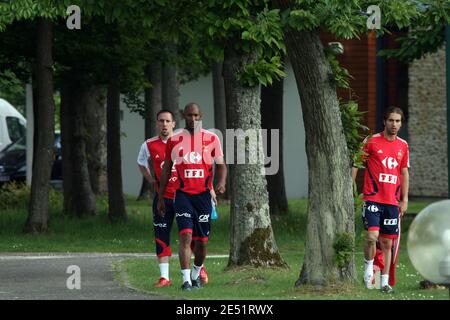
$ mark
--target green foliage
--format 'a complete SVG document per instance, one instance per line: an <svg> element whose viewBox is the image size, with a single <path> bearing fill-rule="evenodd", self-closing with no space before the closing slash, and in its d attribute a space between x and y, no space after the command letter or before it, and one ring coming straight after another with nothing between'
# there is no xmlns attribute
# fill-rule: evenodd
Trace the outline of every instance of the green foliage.
<svg viewBox="0 0 450 320"><path fill-rule="evenodd" d="M25 115L25 84L17 78L16 74L7 68L6 70L0 70L0 97L6 100L12 104L18 111Z"/></svg>
<svg viewBox="0 0 450 320"><path fill-rule="evenodd" d="M283 70L283 64L279 56L275 56L268 60L264 59L257 62L257 63L245 65L243 70L244 71L237 75L237 79L243 84L249 86L255 86L259 84L263 84L264 86L271 85L274 78L279 79L286 76L285 72Z"/></svg>
<svg viewBox="0 0 450 320"><path fill-rule="evenodd" d="M237 76L238 80L244 85L253 86L259 84L268 85L275 79L279 79L285 76L283 63L281 57L285 54L286 49L284 44L280 13L278 9L270 9L268 0L251 1L217 1L211 0L202 20L203 25L207 32L209 38L206 44L205 53L212 58L218 60L223 58L225 46L231 46L235 52L255 53L256 61L246 64Z"/></svg>
<svg viewBox="0 0 450 320"><path fill-rule="evenodd" d="M358 104L354 101L351 100L345 103L342 102L340 103L341 119L351 159L353 166L359 168L363 167L362 157L363 153L362 149L364 136L368 135L365 133L370 129L362 124L360 123L364 113L358 110Z"/></svg>
<svg viewBox="0 0 450 320"><path fill-rule="evenodd" d="M358 110L358 105L354 100L350 100L347 102L342 102L341 100L339 104L342 123L351 161L355 167L362 167L362 158L363 150L362 152L363 140L369 128L361 123L364 113ZM343 68L340 64L333 49L328 47L324 49L326 57L330 64L337 87L348 89L351 95L351 90L349 82L349 78L353 78L349 73L347 69Z"/></svg>
<svg viewBox="0 0 450 320"><path fill-rule="evenodd" d="M355 249L354 246L354 237L349 233L340 233L336 235L336 238L333 245L334 252L335 250L334 257L334 262L338 268L342 269L347 267L351 261Z"/></svg>
<svg viewBox="0 0 450 320"><path fill-rule="evenodd" d="M31 188L22 183L11 182L4 185L0 188L0 210L20 209L25 210L28 208L30 199ZM49 192L49 207L53 210L62 210L63 197L61 193L57 191L50 187Z"/></svg>
<svg viewBox="0 0 450 320"><path fill-rule="evenodd" d="M347 69L341 66L337 58L336 59L336 54L333 50L332 48L328 47L323 49L325 50L324 51L333 73L335 81L336 81L336 86L339 87L343 88L350 89L349 80L349 79L354 77L350 75L350 74Z"/></svg>
<svg viewBox="0 0 450 320"><path fill-rule="evenodd" d="M413 21L412 27L406 35L395 40L399 43L400 48L396 49L387 49L380 52L379 56L394 57L405 62L411 62L416 59L419 59L428 53L433 53L443 46L445 39L445 26L450 23L450 3L447 1L420 1L420 8L421 14Z"/></svg>

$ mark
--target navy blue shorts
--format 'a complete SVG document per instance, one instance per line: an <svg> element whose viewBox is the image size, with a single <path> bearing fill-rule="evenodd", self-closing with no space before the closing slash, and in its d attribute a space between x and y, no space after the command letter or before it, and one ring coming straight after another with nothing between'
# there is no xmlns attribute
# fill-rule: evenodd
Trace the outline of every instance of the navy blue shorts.
<svg viewBox="0 0 450 320"><path fill-rule="evenodd" d="M171 256L172 254L170 247L170 233L174 218L174 212L173 199L164 198L165 206L165 214L163 218L157 213L158 211L157 205L158 201L158 194L155 195L153 202L153 220L155 239L156 249L156 253L158 257Z"/></svg>
<svg viewBox="0 0 450 320"><path fill-rule="evenodd" d="M175 215L179 231L179 235L186 233L192 233L192 240L207 242L209 237L210 227L210 216L212 209L212 205L210 192L208 191L195 195L191 195L177 189L174 203L175 211Z"/></svg>
<svg viewBox="0 0 450 320"><path fill-rule="evenodd" d="M368 201L364 203L362 213L362 218L365 229L369 231L379 231L379 236L387 238L397 238L399 233L399 207L394 205L382 204Z"/></svg>

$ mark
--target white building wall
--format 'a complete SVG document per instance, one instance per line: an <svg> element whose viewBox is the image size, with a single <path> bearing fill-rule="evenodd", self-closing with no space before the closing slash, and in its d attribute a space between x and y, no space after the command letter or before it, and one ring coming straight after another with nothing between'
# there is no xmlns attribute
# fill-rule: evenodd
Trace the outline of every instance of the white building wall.
<svg viewBox="0 0 450 320"><path fill-rule="evenodd" d="M292 70L288 69L288 74L284 84L284 114L283 118L284 124L284 163L287 198L301 198L307 196L308 177L305 147L305 136L299 96ZM144 140L144 121L138 114L129 112L128 108L122 103L121 108L123 115L121 123L122 137L121 141L122 157L123 188L125 193L131 195L138 195L140 189L142 178L137 168L136 159L141 144ZM212 84L211 74L198 80L180 86L180 109L190 102L196 102L201 106L203 113L203 125L205 129L214 128L214 116ZM176 126L184 127L184 121Z"/></svg>

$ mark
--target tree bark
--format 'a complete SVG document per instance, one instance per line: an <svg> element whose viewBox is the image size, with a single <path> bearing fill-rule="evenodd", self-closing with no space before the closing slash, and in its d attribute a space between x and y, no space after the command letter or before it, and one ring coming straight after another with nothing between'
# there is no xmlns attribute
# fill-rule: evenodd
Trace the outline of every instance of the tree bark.
<svg viewBox="0 0 450 320"><path fill-rule="evenodd" d="M84 118L84 126L86 130L87 139L85 139L87 160L90 179L92 190L96 195L102 195L107 193L107 174L106 163L107 159L106 140L106 91L103 86L96 85L87 88L85 97L86 99L84 105L83 103L85 117Z"/></svg>
<svg viewBox="0 0 450 320"><path fill-rule="evenodd" d="M182 125L182 115L180 111L179 100L179 88L178 69L174 60L176 59L170 59L173 61L168 61L163 64L162 73L162 108L170 110L175 116L176 123L178 127L184 127L184 122ZM167 44L166 47L170 56L176 57L176 46L173 44Z"/></svg>
<svg viewBox="0 0 450 320"><path fill-rule="evenodd" d="M156 62L148 67L147 74L149 79L152 86L151 88L146 88L144 92L145 98L146 111L145 116L145 138L147 139L157 135L156 122L157 121L156 116L158 111L162 109L162 95L161 86L162 82L161 67L161 63ZM147 180L143 176L140 192L137 200L152 199L153 195L150 185Z"/></svg>
<svg viewBox="0 0 450 320"><path fill-rule="evenodd" d="M288 204L285 187L283 153L283 79L279 80L274 80L272 85L261 87L261 108L262 128L267 130L267 138L266 155L272 155L271 145L272 144L270 130L279 130L279 139L278 143L279 149L279 169L277 173L273 175L266 175L268 189L270 213L272 215L285 215L288 211Z"/></svg>
<svg viewBox="0 0 450 320"><path fill-rule="evenodd" d="M263 161L259 161L255 164L250 164L248 153L253 150L262 153L263 149L260 132L261 127L260 104L260 93L259 86L249 87L241 85L235 77L244 66L253 62L256 58L254 53L237 53L229 46L225 53L224 74L227 109L230 113L229 118L231 122L232 128L240 128L245 131L250 130L260 136L256 145L245 144L246 164L238 164L234 165L233 179L231 199L231 214L230 251L229 266L240 266L244 265L257 266L279 266L285 267L286 265L279 253L274 237L271 225L267 192Z"/></svg>
<svg viewBox="0 0 450 320"><path fill-rule="evenodd" d="M226 155L226 139L227 117L225 97L225 90L223 76L222 74L223 70L223 62L213 61L212 64L213 95L214 105L214 117L215 129L219 130L222 134L223 139L222 143L224 151L224 155ZM230 192L228 188L224 194L218 194L218 197L224 199L230 199ZM226 183L229 186L231 186L231 178L232 174L229 172Z"/></svg>
<svg viewBox="0 0 450 320"><path fill-rule="evenodd" d="M53 26L51 21L41 18L37 18L37 27L36 58L34 69L34 82L36 97L34 108L35 112L34 119L35 119L34 146L33 169L31 188L31 196L28 217L24 227L24 232L29 233L39 233L47 231L48 225L48 197L49 193L51 170L54 158L54 117L55 107L53 99L53 60L52 56Z"/></svg>
<svg viewBox="0 0 450 320"><path fill-rule="evenodd" d="M85 112L90 90L82 86L80 82L66 79L61 90L61 101L62 125L63 177L64 209L65 214L79 217L95 215L96 209L95 195L91 187L91 182L88 167L88 161L86 151L87 130L85 129L84 120L89 114Z"/></svg>
<svg viewBox="0 0 450 320"><path fill-rule="evenodd" d="M285 36L288 53L294 71L301 100L305 130L309 177L308 218L305 257L299 278L296 282L297 287L302 284L325 285L334 281L354 281L356 275L354 263L354 255L351 251L350 258L344 267L338 267L334 260L335 251L332 246L341 234L346 234L354 238L354 213L351 176L351 168L348 155L348 151L341 120L334 78L331 68L324 54L322 44L317 32L303 32L287 30ZM290 5L290 1L275 0L276 7L285 8Z"/></svg>
<svg viewBox="0 0 450 320"><path fill-rule="evenodd" d="M113 72L112 78L108 86L107 99L107 164L108 186L108 216L111 222L123 222L127 221L127 216L123 192L121 157L120 130L120 93L119 80Z"/></svg>

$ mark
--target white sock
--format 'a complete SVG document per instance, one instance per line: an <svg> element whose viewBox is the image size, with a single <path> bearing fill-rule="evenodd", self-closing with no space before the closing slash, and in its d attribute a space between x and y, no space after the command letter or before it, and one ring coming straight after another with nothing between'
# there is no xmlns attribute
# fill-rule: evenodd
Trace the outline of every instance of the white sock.
<svg viewBox="0 0 450 320"><path fill-rule="evenodd" d="M370 260L368 260L364 259L364 278L366 279L373 276L373 265L374 259Z"/></svg>
<svg viewBox="0 0 450 320"><path fill-rule="evenodd" d="M159 264L160 272L160 277L164 278L168 280L169 280L169 263L161 263Z"/></svg>
<svg viewBox="0 0 450 320"><path fill-rule="evenodd" d="M382 288L387 285L388 285L389 279L389 274L382 274L381 277L381 286Z"/></svg>
<svg viewBox="0 0 450 320"><path fill-rule="evenodd" d="M181 272L183 280L183 283L187 282L186 281L190 283L188 284L192 284L191 279L191 270L189 269L182 269Z"/></svg>
<svg viewBox="0 0 450 320"><path fill-rule="evenodd" d="M192 279L196 280L199 276L201 269L203 266L204 265L198 266L197 266L194 264L192 268L191 275Z"/></svg>

